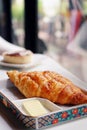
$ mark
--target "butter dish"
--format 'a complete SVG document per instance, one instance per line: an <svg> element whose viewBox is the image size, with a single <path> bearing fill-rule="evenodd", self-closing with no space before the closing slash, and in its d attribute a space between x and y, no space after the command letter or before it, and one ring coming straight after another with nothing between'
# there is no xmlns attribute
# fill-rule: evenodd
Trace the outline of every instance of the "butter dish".
<svg viewBox="0 0 87 130"><path fill-rule="evenodd" d="M43 116L57 111L63 110L61 109L64 109L59 106L46 99L42 98L36 98L38 97L34 98L31 98L23 99L15 101L13 101L13 103L22 114L26 116L38 117L41 116L37 113L40 113L42 117ZM28 110L29 111L29 113L27 112L26 111L24 107L24 103L26 105L26 109L30 109L32 109L30 111ZM32 113L36 113L34 114L39 116L35 116L31 113L30 112L31 111L36 111ZM41 112L38 111L42 111L42 115ZM30 108L29 106L30 104ZM32 110L33 109L35 110Z"/></svg>

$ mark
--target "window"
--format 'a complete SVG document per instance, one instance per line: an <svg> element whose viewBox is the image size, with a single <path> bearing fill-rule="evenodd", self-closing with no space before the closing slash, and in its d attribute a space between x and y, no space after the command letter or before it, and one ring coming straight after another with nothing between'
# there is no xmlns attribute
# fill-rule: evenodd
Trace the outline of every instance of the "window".
<svg viewBox="0 0 87 130"><path fill-rule="evenodd" d="M45 53L50 56L63 66L81 79L86 80L87 82L87 77L84 71L85 70L86 70L85 64L87 63L86 60L87 59L83 60L83 55L84 50L87 52L87 42L86 44L87 38L86 32L87 24L87 1L85 0L81 1L83 0L38 0L38 30L38 37L43 40L46 46L47 46L47 50ZM82 47L86 49L83 50ZM84 60L84 64L83 62ZM85 67L82 67L83 66Z"/></svg>
<svg viewBox="0 0 87 130"><path fill-rule="evenodd" d="M16 44L24 47L24 0L12 0L12 4L11 8L12 12L12 28L13 36L12 34L13 43L15 43Z"/></svg>

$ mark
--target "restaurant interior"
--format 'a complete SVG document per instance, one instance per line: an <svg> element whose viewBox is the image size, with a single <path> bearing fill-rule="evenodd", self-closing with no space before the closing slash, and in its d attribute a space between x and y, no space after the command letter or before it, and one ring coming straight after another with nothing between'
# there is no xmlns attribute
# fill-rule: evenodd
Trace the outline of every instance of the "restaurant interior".
<svg viewBox="0 0 87 130"><path fill-rule="evenodd" d="M80 1L82 0L78 0L78 3L73 0L43 0L36 0L32 1L26 0L7 0L9 1L0 0L0 34L3 38L9 42L18 46L21 46L27 49L29 49L35 53L38 53L45 54L51 57L69 71L74 74L79 78L84 81L87 82L87 74L86 76L87 69L86 64L87 66L87 45L86 41L87 37L86 35L87 17L87 2L86 0Z"/></svg>

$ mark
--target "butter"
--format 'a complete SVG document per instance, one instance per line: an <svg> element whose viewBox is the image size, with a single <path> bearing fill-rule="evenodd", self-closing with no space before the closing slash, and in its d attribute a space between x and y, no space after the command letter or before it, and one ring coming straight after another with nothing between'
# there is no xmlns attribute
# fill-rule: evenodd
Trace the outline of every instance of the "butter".
<svg viewBox="0 0 87 130"><path fill-rule="evenodd" d="M48 112L44 106L43 106L39 100L30 100L23 102L23 106L28 115L35 117L40 116L44 114L48 113Z"/></svg>

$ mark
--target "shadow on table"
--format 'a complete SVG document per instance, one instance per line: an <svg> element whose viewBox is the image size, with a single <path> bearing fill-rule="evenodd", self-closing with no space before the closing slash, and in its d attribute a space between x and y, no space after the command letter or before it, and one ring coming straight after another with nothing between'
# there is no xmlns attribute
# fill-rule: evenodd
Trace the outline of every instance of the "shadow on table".
<svg viewBox="0 0 87 130"><path fill-rule="evenodd" d="M11 130L30 130L30 128L26 128L22 123L22 122L19 121L12 112L9 112L11 111L7 108L0 102L0 115L3 120L5 120L5 123L6 121L9 126L10 126ZM0 121L0 123L1 123L1 122ZM3 123L3 125L4 125L4 124Z"/></svg>

